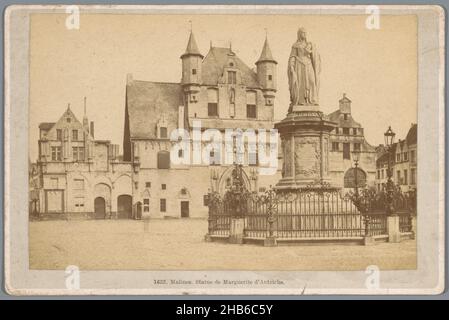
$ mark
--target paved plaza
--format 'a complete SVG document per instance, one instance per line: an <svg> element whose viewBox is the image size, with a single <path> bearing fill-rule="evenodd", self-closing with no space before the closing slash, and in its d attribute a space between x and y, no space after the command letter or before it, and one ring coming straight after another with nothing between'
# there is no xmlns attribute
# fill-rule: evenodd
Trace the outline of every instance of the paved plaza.
<svg viewBox="0 0 449 320"><path fill-rule="evenodd" d="M207 219L152 219L146 229L143 221L135 220L105 220L37 221L29 223L30 269L64 269L69 265L76 265L82 270L346 270L363 270L369 265L377 265L381 270L394 269L416 269L416 240L408 240L398 243L382 243L372 246L327 245L266 247L254 245L239 245L204 242L204 236L207 231Z"/></svg>

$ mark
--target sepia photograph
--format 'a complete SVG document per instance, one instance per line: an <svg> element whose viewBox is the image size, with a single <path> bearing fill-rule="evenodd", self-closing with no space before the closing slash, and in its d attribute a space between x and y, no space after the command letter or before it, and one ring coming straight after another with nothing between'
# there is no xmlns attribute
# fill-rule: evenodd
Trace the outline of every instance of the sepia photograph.
<svg viewBox="0 0 449 320"><path fill-rule="evenodd" d="M341 288L347 293L383 293L392 289L437 292L442 288L444 240L444 162L444 101L439 98L444 90L439 53L444 49L441 21L445 19L440 7L374 6L317 8L296 6L247 7L209 6L166 8L155 6L93 7L92 6L16 7L8 12L9 63L23 71L23 83L13 77L6 91L22 90L19 99L7 98L6 103L21 103L23 114L7 119L11 142L21 136L17 151L21 154L20 188L10 167L10 197L21 197L21 207L5 213L10 217L8 232L20 234L20 249L16 251L12 235L6 247L34 275L56 273L61 280L57 285L29 280L10 281L10 291L23 294L32 289L41 294L88 289L90 294L118 292L122 289L161 290L157 294L188 293L253 292L305 294ZM101 284L90 272L129 272L130 285L115 281ZM316 278L300 277L301 272L316 272ZM148 275L140 286L138 271Z"/></svg>

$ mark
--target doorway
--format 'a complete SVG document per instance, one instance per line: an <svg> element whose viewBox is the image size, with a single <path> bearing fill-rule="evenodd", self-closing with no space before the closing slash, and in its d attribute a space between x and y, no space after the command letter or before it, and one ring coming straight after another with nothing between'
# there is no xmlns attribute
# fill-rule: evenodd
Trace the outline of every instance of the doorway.
<svg viewBox="0 0 449 320"><path fill-rule="evenodd" d="M95 219L105 219L106 217L106 206L105 199L102 197L96 197L94 201L95 215Z"/></svg>
<svg viewBox="0 0 449 320"><path fill-rule="evenodd" d="M181 201L181 217L184 218L188 218L189 216L189 201Z"/></svg>
<svg viewBox="0 0 449 320"><path fill-rule="evenodd" d="M131 219L132 217L132 197L129 195L119 195L117 199L117 217L120 219Z"/></svg>

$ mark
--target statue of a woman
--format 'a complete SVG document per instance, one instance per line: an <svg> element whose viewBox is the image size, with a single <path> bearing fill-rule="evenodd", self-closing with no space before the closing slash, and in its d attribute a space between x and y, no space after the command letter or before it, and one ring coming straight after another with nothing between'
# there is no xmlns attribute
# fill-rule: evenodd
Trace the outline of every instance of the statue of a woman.
<svg viewBox="0 0 449 320"><path fill-rule="evenodd" d="M291 103L290 107L297 105L318 105L319 85L319 75L321 70L320 61L320 57L315 47L312 43L307 41L306 32L302 27L298 31L298 39L293 45L289 59L288 68L288 75Z"/></svg>

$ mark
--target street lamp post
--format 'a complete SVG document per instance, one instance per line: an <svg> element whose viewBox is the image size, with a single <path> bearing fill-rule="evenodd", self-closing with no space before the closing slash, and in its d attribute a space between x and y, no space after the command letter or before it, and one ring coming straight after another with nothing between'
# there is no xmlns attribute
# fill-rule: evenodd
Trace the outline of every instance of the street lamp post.
<svg viewBox="0 0 449 320"><path fill-rule="evenodd" d="M390 125L388 129L384 134L385 142L388 154L388 160L387 165L388 163L387 174L387 181L385 186L386 196L386 213L391 216L395 214L393 206L393 202L394 184L392 179L393 171L391 164L391 155L393 143L394 143L395 134L392 130Z"/></svg>
<svg viewBox="0 0 449 320"><path fill-rule="evenodd" d="M357 198L359 196L358 187L358 175L357 177L358 171L358 165L360 158L360 151L358 150L354 150L352 153L354 164L354 171L355 193Z"/></svg>
<svg viewBox="0 0 449 320"><path fill-rule="evenodd" d="M352 152L352 156L354 163L354 179L355 187L354 185L355 193L353 198L353 202L360 212L364 220L365 230L365 236L369 236L369 217L366 211L366 208L363 202L363 200L359 193L358 186L359 188L358 175L358 169L360 157L360 150L355 150Z"/></svg>

